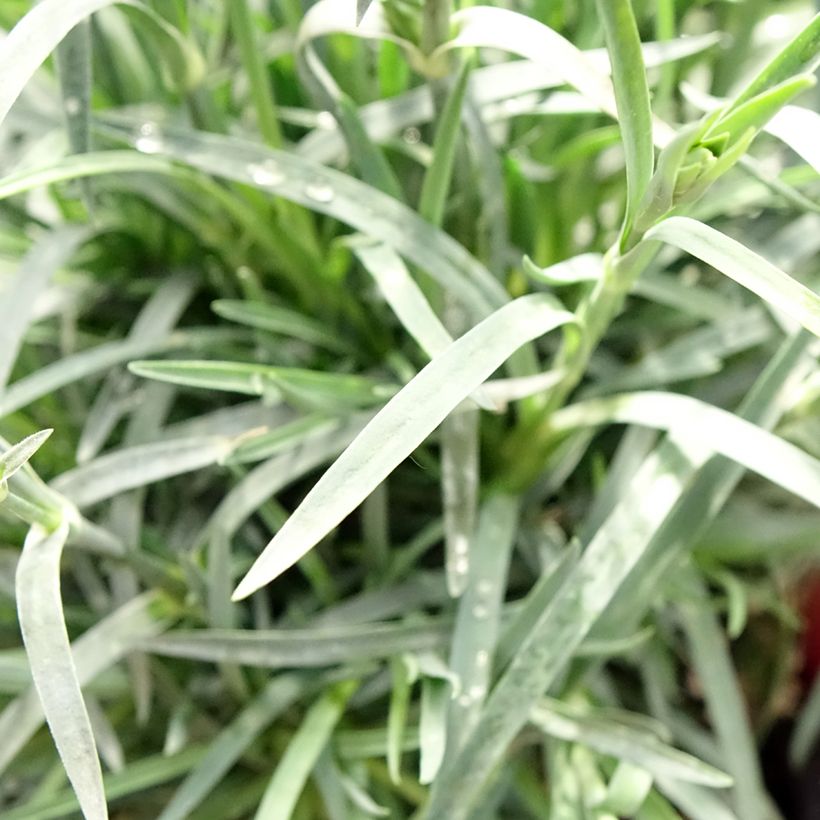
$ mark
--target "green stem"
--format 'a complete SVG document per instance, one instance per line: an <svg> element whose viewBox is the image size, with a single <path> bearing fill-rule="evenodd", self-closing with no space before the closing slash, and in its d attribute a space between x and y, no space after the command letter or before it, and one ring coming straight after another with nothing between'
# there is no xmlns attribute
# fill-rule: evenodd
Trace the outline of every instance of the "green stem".
<svg viewBox="0 0 820 820"><path fill-rule="evenodd" d="M424 53L429 55L441 45L449 40L450 32L450 16L452 12L452 4L450 0L425 0L424 7L422 25L421 46Z"/></svg>
<svg viewBox="0 0 820 820"><path fill-rule="evenodd" d="M283 143L272 86L262 55L262 50L256 39L251 13L247 0L231 0L231 25L239 47L242 62L249 79L252 99L257 113L259 129L264 140L272 147L281 147Z"/></svg>

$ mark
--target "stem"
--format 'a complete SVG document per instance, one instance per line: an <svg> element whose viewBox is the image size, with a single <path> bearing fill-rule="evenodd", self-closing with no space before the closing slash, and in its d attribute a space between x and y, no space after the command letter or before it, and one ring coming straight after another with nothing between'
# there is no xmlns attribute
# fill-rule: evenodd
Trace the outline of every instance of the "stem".
<svg viewBox="0 0 820 820"><path fill-rule="evenodd" d="M422 24L421 46L424 53L429 55L449 39L450 31L450 16L452 12L452 5L451 0L425 0Z"/></svg>
<svg viewBox="0 0 820 820"><path fill-rule="evenodd" d="M231 0L231 22L234 35L237 40L243 65L249 79L252 99L257 113L259 129L264 140L272 147L281 147L283 140L276 110L276 106L272 87L260 46L256 40L252 17L247 0Z"/></svg>

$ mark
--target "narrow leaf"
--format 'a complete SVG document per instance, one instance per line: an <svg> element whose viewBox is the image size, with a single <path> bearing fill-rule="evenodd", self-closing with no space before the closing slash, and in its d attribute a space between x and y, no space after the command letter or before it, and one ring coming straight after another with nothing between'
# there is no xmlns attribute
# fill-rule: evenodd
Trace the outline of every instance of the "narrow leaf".
<svg viewBox="0 0 820 820"><path fill-rule="evenodd" d="M82 695L66 630L60 591L60 556L70 527L64 521L54 533L48 533L37 526L32 527L26 540L16 573L16 594L19 620L34 682L50 729L67 774L76 793L85 817L89 820L106 820L108 816L100 764L88 715Z"/></svg>
<svg viewBox="0 0 820 820"><path fill-rule="evenodd" d="M453 409L485 380L520 346L573 319L571 314L556 309L551 298L534 295L518 299L498 311L467 333L436 358L391 400L325 474L259 557L234 594L237 600L245 597L280 574L295 562L357 506L417 447L423 442Z"/></svg>
<svg viewBox="0 0 820 820"><path fill-rule="evenodd" d="M816 335L820 337L820 297L816 294L737 241L702 223L688 217L670 217L647 232L646 238L664 241L692 254L758 295L772 306L784 312Z"/></svg>
<svg viewBox="0 0 820 820"><path fill-rule="evenodd" d="M628 231L637 208L648 186L654 167L654 153L652 135L652 121L646 73L643 63L640 40L630 0L597 0L597 8L603 23L612 65L612 74L619 122L626 159L627 187L627 199L625 227Z"/></svg>

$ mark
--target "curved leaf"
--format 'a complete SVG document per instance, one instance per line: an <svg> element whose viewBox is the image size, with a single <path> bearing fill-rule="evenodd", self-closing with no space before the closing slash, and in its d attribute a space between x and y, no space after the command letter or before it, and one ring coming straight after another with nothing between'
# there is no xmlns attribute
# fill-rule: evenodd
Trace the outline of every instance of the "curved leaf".
<svg viewBox="0 0 820 820"><path fill-rule="evenodd" d="M108 816L100 764L88 715L81 691L65 625L60 588L60 556L69 531L68 521L64 521L54 532L48 533L37 525L33 526L26 540L16 573L16 592L19 620L34 683L43 706L44 713L67 774L76 793L84 814L88 820L107 820Z"/></svg>
<svg viewBox="0 0 820 820"><path fill-rule="evenodd" d="M233 595L237 600L245 597L274 578L293 564L352 511L407 457L423 442L454 408L481 384L522 345L563 324L574 321L573 315L556 308L552 296L532 295L518 299L497 311L458 340L426 367L386 405L324 475L260 556Z"/></svg>

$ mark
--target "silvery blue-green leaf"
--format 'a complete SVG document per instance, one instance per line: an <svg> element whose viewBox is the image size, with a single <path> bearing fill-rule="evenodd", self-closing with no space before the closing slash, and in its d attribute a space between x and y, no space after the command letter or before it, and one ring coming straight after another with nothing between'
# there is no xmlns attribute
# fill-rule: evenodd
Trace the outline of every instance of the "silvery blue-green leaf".
<svg viewBox="0 0 820 820"><path fill-rule="evenodd" d="M456 36L442 47L446 50L462 47L494 48L512 52L539 64L579 91L601 111L618 119L618 114L612 82L605 71L596 66L584 53L558 33L534 19L510 10L485 6L476 6L462 10L453 15L452 22L457 28ZM670 127L656 119L653 123L653 138L656 144L666 144L675 134Z"/></svg>
<svg viewBox="0 0 820 820"><path fill-rule="evenodd" d="M224 299L213 301L211 306L216 314L229 320L324 347L336 351L348 351L348 347L338 335L327 329L325 325L301 313L275 305L260 302Z"/></svg>
<svg viewBox="0 0 820 820"><path fill-rule="evenodd" d="M656 781L657 789L683 812L684 816L692 820L746 820L731 810L727 803L711 789L694 784L662 778Z"/></svg>
<svg viewBox="0 0 820 820"><path fill-rule="evenodd" d="M412 688L418 677L417 663L413 655L404 654L392 658L390 662L391 682L390 702L387 719L387 766L391 781L395 784L401 783L401 756L403 749L403 738L406 726Z"/></svg>
<svg viewBox="0 0 820 820"><path fill-rule="evenodd" d="M211 743L207 752L188 775L159 815L158 820L185 820L218 784L247 748L266 728L276 717L298 700L305 690L305 679L293 675L284 675L273 678L265 687Z"/></svg>
<svg viewBox="0 0 820 820"><path fill-rule="evenodd" d="M573 319L571 314L555 308L553 299L533 294L512 302L475 327L438 356L389 402L325 474L263 552L234 593L236 600L245 597L274 578L294 563L370 494L443 420L447 415L522 345Z"/></svg>
<svg viewBox="0 0 820 820"><path fill-rule="evenodd" d="M333 685L311 706L298 730L291 739L270 781L255 815L256 820L289 820L310 773L344 711L348 700L358 687L358 681L345 681Z"/></svg>
<svg viewBox="0 0 820 820"><path fill-rule="evenodd" d="M0 301L0 392L4 388L20 348L25 333L32 319L35 302L45 289L56 270L66 264L75 251L91 234L90 229L74 226L64 226L52 230L37 241L21 261L16 274L5 284Z"/></svg>
<svg viewBox="0 0 820 820"><path fill-rule="evenodd" d="M820 114L810 109L793 105L787 105L775 114L766 126L765 130L782 141L820 174Z"/></svg>
<svg viewBox="0 0 820 820"><path fill-rule="evenodd" d="M233 440L221 437L195 437L188 439L165 441L125 448L102 455L90 462L60 475L52 483L52 487L80 508L90 506L120 493L174 476L194 471L223 461L233 450Z"/></svg>
<svg viewBox="0 0 820 820"><path fill-rule="evenodd" d="M464 591L470 574L471 546L476 520L480 479L479 450L479 410L469 406L449 415L442 423L440 438L441 481L445 542L445 571L450 595L457 598Z"/></svg>
<svg viewBox="0 0 820 820"><path fill-rule="evenodd" d="M428 784L434 780L445 757L447 742L447 711L455 692L452 686L447 680L424 676L421 681L421 698L419 728L419 783Z"/></svg>
<svg viewBox="0 0 820 820"><path fill-rule="evenodd" d="M129 764L120 772L107 773L103 778L106 793L111 801L137 794L171 782L187 772L202 758L207 748L197 744L173 755L155 755L144 757ZM51 820L77 814L79 805L75 795L69 790L62 789L53 793L46 791L21 805L4 811L4 820Z"/></svg>
<svg viewBox="0 0 820 820"><path fill-rule="evenodd" d="M646 238L664 241L694 255L759 296L772 306L784 312L816 335L820 336L820 296L792 278L739 242L704 224L688 217L671 217L663 221L647 232Z"/></svg>
<svg viewBox="0 0 820 820"><path fill-rule="evenodd" d="M64 114L66 118L69 142L73 153L86 153L90 148L90 103L92 78L91 73L91 34L90 21L86 19L77 24L57 47L55 55L62 95Z"/></svg>
<svg viewBox="0 0 820 820"><path fill-rule="evenodd" d="M630 0L598 0L597 7L603 24L612 66L612 78L626 162L627 190L627 199L624 229L628 231L638 206L644 196L654 169L654 154L652 134L652 120L647 79L642 57L640 39Z"/></svg>
<svg viewBox="0 0 820 820"><path fill-rule="evenodd" d="M672 432L703 447L726 456L798 495L816 506L820 506L820 461L791 444L767 431L733 414L687 396L653 391L593 399L563 408L552 416L551 423L558 429L617 420L628 423L643 424Z"/></svg>
<svg viewBox="0 0 820 820"><path fill-rule="evenodd" d="M718 621L710 606L703 583L694 571L689 567L684 580L693 587L691 597L682 602L680 609L682 624L691 652L693 665L703 688L706 707L728 769L734 777L735 785L733 802L738 815L751 820L766 820L771 814L767 801L764 781L750 719L744 706L744 696Z"/></svg>
<svg viewBox="0 0 820 820"><path fill-rule="evenodd" d="M87 414L77 446L77 462L82 463L87 462L97 454L118 422L129 409L134 400L133 386L135 379L118 369L108 374ZM164 338L171 332L193 296L196 282L189 276L179 273L164 281L146 302L130 328L128 338L134 340Z"/></svg>
<svg viewBox="0 0 820 820"><path fill-rule="evenodd" d="M670 441L650 455L632 481L629 494L625 496L602 525L579 561L573 565L548 606L540 611L489 697L476 727L467 737L461 750L446 764L435 783L423 817L427 820L443 816L456 820L466 818L491 772L503 755L509 743L528 720L530 711L559 674L625 579L673 508L698 467L709 454L703 448Z"/></svg>
<svg viewBox="0 0 820 820"><path fill-rule="evenodd" d="M507 584L507 574L520 512L520 498L498 494L487 499L482 506L474 538L470 546L471 562L466 588L459 603L452 639L449 666L459 681L459 693L450 704L447 728L447 748L451 754L460 747L462 739L469 731L476 720L489 690L493 672L493 658L500 629L502 607Z"/></svg>
<svg viewBox="0 0 820 820"><path fill-rule="evenodd" d="M61 0L43 0L24 16L11 31L0 47L0 123L4 120L9 110L35 71L76 24L96 11L111 4L117 0L72 0L68 3Z"/></svg>
<svg viewBox="0 0 820 820"><path fill-rule="evenodd" d="M598 714L591 710L574 709L558 700L547 700L539 704L533 711L531 721L546 733L566 741L576 742L587 745L601 753L639 765L657 777L663 777L706 785L716 788L724 788L731 785L733 779L724 773L690 755L669 746L651 733L637 729L629 722L617 720L613 712Z"/></svg>
<svg viewBox="0 0 820 820"><path fill-rule="evenodd" d="M166 158L137 153L133 151L102 151L64 157L33 168L27 168L10 174L0 179L0 199L4 199L27 191L58 182L105 174L131 172L140 173L148 171L165 175L175 175L174 165Z"/></svg>
<svg viewBox="0 0 820 820"><path fill-rule="evenodd" d="M351 246L353 251L377 283L380 291L405 329L431 359L452 343L452 338L433 310L419 287L398 255L385 245L372 243L356 242Z"/></svg>
<svg viewBox="0 0 820 820"><path fill-rule="evenodd" d="M645 802L653 784L653 777L647 770L624 760L620 760L607 785L606 799L597 808L610 812L618 817L625 816L636 816Z"/></svg>
<svg viewBox="0 0 820 820"><path fill-rule="evenodd" d="M0 454L0 480L6 481L14 475L22 466L26 464L53 432L50 428L30 435L4 452Z"/></svg>
<svg viewBox="0 0 820 820"><path fill-rule="evenodd" d="M536 62L525 59L494 64L474 69L469 80L469 93L478 107L483 107L484 119L492 119L487 107L497 104L498 112L510 116L516 109L517 98L530 92L553 88L565 84L561 74L549 70L542 59ZM393 98L378 100L360 107L360 117L371 139L378 142L386 140L409 126L416 126L430 121L435 116L429 85L422 85ZM643 43L642 48L645 65L649 68L691 56L715 45L722 38L716 32L700 35L683 37L667 42ZM345 142L336 128L321 128L313 131L299 142L296 149L298 153L315 161L329 164L339 160L344 153ZM606 49L594 49L582 52L587 60L603 73L609 73L610 67ZM554 105L559 99L572 97L577 111L579 96L556 92L544 104L546 112L563 110L560 105ZM585 103L582 110L589 110L589 104Z"/></svg>
<svg viewBox="0 0 820 820"><path fill-rule="evenodd" d="M46 366L14 382L0 397L0 415L7 415L45 395L75 381L91 376L112 367L153 353L190 348L194 350L214 344L219 344L236 337L236 333L230 331L226 334L217 328L191 329L177 331L165 338L115 341L103 343L92 348L75 353Z"/></svg>
<svg viewBox="0 0 820 820"><path fill-rule="evenodd" d="M70 526L64 521L55 532L49 533L36 526L30 530L16 571L16 595L19 620L33 679L52 735L69 779L76 793L84 814L88 820L107 820L108 815L100 764L88 715L82 696L64 620L63 607L60 591L60 557Z"/></svg>
<svg viewBox="0 0 820 820"><path fill-rule="evenodd" d="M490 272L454 240L419 217L416 213L393 198L342 173L306 160L289 152L277 152L237 138L183 129L167 127L157 131L150 148L152 154L174 159L209 174L247 184L333 217L390 246L424 270L480 317L508 300L507 294ZM110 129L122 138L131 139L140 148L139 128L110 125Z"/></svg>
<svg viewBox="0 0 820 820"><path fill-rule="evenodd" d="M125 604L87 631L72 643L73 662L79 686L84 687L102 672L115 664L141 640L157 635L165 629L168 621L152 616L151 611L156 604L157 596L151 593L137 597ZM5 741L0 748L0 772L4 771L12 760L42 724L44 718L43 709L36 690L30 686L24 693L7 705L0 715L0 731Z"/></svg>
<svg viewBox="0 0 820 820"><path fill-rule="evenodd" d="M215 390L224 390L275 399L282 397L295 403L325 408L329 405L335 408L352 409L381 403L396 392L392 385L380 383L366 377L350 374L315 371L291 367L281 367L240 362L200 361L159 361L137 361L129 363L129 370L137 375L186 386Z"/></svg>
<svg viewBox="0 0 820 820"><path fill-rule="evenodd" d="M274 668L288 667L309 668L386 658L404 652L436 651L446 645L450 624L439 623L426 625L398 624L369 624L335 628L275 630L214 630L176 631L145 643L141 648L148 652L169 656Z"/></svg>
<svg viewBox="0 0 820 820"><path fill-rule="evenodd" d="M603 273L603 258L601 254L595 253L585 253L554 264L545 268L538 267L527 255L523 259L523 272L536 281L539 281L551 286L567 286L587 282L592 282L600 279Z"/></svg>

